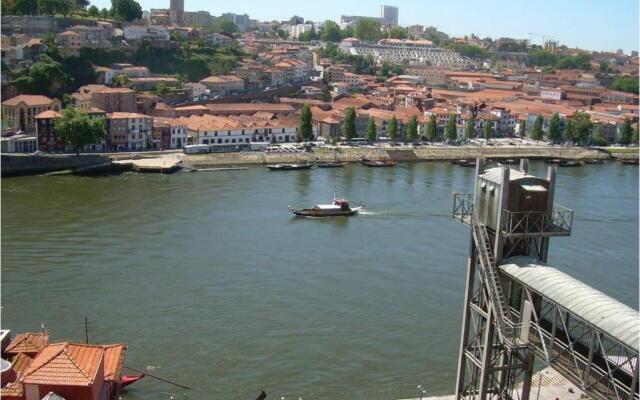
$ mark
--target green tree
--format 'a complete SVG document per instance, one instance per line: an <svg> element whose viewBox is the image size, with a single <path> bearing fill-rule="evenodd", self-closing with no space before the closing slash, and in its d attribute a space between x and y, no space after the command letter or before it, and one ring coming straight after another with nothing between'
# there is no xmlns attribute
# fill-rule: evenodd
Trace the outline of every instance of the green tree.
<svg viewBox="0 0 640 400"><path fill-rule="evenodd" d="M106 121L104 117L98 118L89 118L86 114L75 108L66 108L63 112L61 117L57 119L54 124L55 129L60 138L64 140L66 144L71 146L75 152L79 154L79 152L85 145L98 143L106 137Z"/></svg>
<svg viewBox="0 0 640 400"><path fill-rule="evenodd" d="M426 131L427 139L431 142L435 141L438 137L437 117L436 114L431 114L428 121Z"/></svg>
<svg viewBox="0 0 640 400"><path fill-rule="evenodd" d="M162 82L159 82L155 87L155 92L159 95L165 95L169 93L170 92L170 88L169 87L166 83Z"/></svg>
<svg viewBox="0 0 640 400"><path fill-rule="evenodd" d="M484 123L484 136L488 143L493 136L494 132L493 121L489 120L485 120Z"/></svg>
<svg viewBox="0 0 640 400"><path fill-rule="evenodd" d="M312 114L311 110L308 104L304 104L302 108L300 117L299 122L299 131L301 136L305 141L309 141L313 139Z"/></svg>
<svg viewBox="0 0 640 400"><path fill-rule="evenodd" d="M37 14L38 10L37 5L37 1L31 0L16 0L13 4L13 12L18 15L33 15ZM4 2L3 5L4 7Z"/></svg>
<svg viewBox="0 0 640 400"><path fill-rule="evenodd" d="M342 126L342 132L347 140L351 140L357 136L355 123L356 117L356 113L354 107L348 107L345 114L345 119Z"/></svg>
<svg viewBox="0 0 640 400"><path fill-rule="evenodd" d="M603 134L603 130L602 126L598 125L594 130L593 135L592 133L591 143L596 146L605 146L608 144Z"/></svg>
<svg viewBox="0 0 640 400"><path fill-rule="evenodd" d="M639 83L637 77L627 76L622 76L614 79L613 83L611 84L610 89L624 92L628 93L639 94Z"/></svg>
<svg viewBox="0 0 640 400"><path fill-rule="evenodd" d="M605 62L602 62L599 67L600 71L600 72L605 73L609 72L610 68L609 69L609 64Z"/></svg>
<svg viewBox="0 0 640 400"><path fill-rule="evenodd" d="M341 39L355 37L355 30L353 26L348 26L343 30L341 32Z"/></svg>
<svg viewBox="0 0 640 400"><path fill-rule="evenodd" d="M371 116L368 121L366 132L367 137L368 141L372 143L376 141L377 137L377 128L375 122L375 121Z"/></svg>
<svg viewBox="0 0 640 400"><path fill-rule="evenodd" d="M524 138L525 137L526 137L527 122L526 119L519 122L519 136Z"/></svg>
<svg viewBox="0 0 640 400"><path fill-rule="evenodd" d="M544 121L542 116L538 115L535 120L531 138L534 140L538 141L543 139L544 132L543 129L543 125Z"/></svg>
<svg viewBox="0 0 640 400"><path fill-rule="evenodd" d="M408 36L407 30L404 28L397 26L399 27L394 27L390 30L389 31L387 35L388 38L399 39L406 39Z"/></svg>
<svg viewBox="0 0 640 400"><path fill-rule="evenodd" d="M318 37L314 27L311 28L311 29L299 35L298 40L308 42L313 40L317 40Z"/></svg>
<svg viewBox="0 0 640 400"><path fill-rule="evenodd" d="M457 115L455 114L451 114L449 119L445 128L445 135L447 139L451 142L453 142L457 140L457 129L456 125Z"/></svg>
<svg viewBox="0 0 640 400"><path fill-rule="evenodd" d="M128 22L133 21L142 17L142 10L140 5L137 1L133 0L111 0L112 5L111 14L117 18Z"/></svg>
<svg viewBox="0 0 640 400"><path fill-rule="evenodd" d="M638 127L637 127L633 129L632 137L631 139L632 143L637 144L639 143L639 132Z"/></svg>
<svg viewBox="0 0 640 400"><path fill-rule="evenodd" d="M328 20L324 23L324 27L319 38L323 41L330 42L341 42L341 35L340 28L334 21Z"/></svg>
<svg viewBox="0 0 640 400"><path fill-rule="evenodd" d="M417 117L415 116L411 116L408 122L407 127L407 138L409 142L414 142L418 137L418 130Z"/></svg>
<svg viewBox="0 0 640 400"><path fill-rule="evenodd" d="M221 18L219 19L218 19L213 29L218 32L235 33L238 29L236 25L230 20L226 18Z"/></svg>
<svg viewBox="0 0 640 400"><path fill-rule="evenodd" d="M396 140L398 136L398 122L394 114L389 122L388 131L389 138L392 142Z"/></svg>
<svg viewBox="0 0 640 400"><path fill-rule="evenodd" d="M108 9L106 8L102 8L100 11L100 15L99 15L101 19L106 19L110 17L110 13Z"/></svg>
<svg viewBox="0 0 640 400"><path fill-rule="evenodd" d="M376 41L380 39L381 35L380 28L380 24L377 20L373 19L365 18L361 18L358 22L355 29L355 36L359 39L365 41Z"/></svg>
<svg viewBox="0 0 640 400"><path fill-rule="evenodd" d="M560 118L558 113L555 113L550 120L549 125L549 137L552 141L557 142L561 141L560 124Z"/></svg>
<svg viewBox="0 0 640 400"><path fill-rule="evenodd" d="M66 85L70 82L70 78L60 63L47 56L41 56L38 61L21 72L11 83L20 93L39 94L54 97L59 96Z"/></svg>
<svg viewBox="0 0 640 400"><path fill-rule="evenodd" d="M631 121L627 118L625 118L624 122L620 129L620 143L626 145L630 143L631 143L633 133L632 130Z"/></svg>
<svg viewBox="0 0 640 400"><path fill-rule="evenodd" d="M465 129L465 135L466 139L472 139L475 135L475 118L472 114L468 120L467 121Z"/></svg>
<svg viewBox="0 0 640 400"><path fill-rule="evenodd" d="M99 16L100 12L100 11L95 5L91 5L88 10L88 14L93 17L96 18Z"/></svg>
<svg viewBox="0 0 640 400"><path fill-rule="evenodd" d="M589 114L582 112L575 112L573 118L575 133L575 138L579 143L583 145L588 143L591 130L593 125L590 118Z"/></svg>
<svg viewBox="0 0 640 400"><path fill-rule="evenodd" d="M573 141L574 139L574 129L573 120L571 119L567 119L567 120L563 134L563 140L567 142Z"/></svg>

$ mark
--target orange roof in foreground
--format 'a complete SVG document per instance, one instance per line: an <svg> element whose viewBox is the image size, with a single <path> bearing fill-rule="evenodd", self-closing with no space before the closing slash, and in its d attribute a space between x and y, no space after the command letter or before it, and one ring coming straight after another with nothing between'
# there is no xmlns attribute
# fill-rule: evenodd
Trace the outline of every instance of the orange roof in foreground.
<svg viewBox="0 0 640 400"><path fill-rule="evenodd" d="M17 374L22 375L28 368L30 364L33 360L33 358L24 353L20 353L16 355L11 359L12 368Z"/></svg>
<svg viewBox="0 0 640 400"><path fill-rule="evenodd" d="M8 345L5 350L6 353L14 354L23 353L39 353L47 344L49 337L48 333L23 333L16 336Z"/></svg>
<svg viewBox="0 0 640 400"><path fill-rule="evenodd" d="M105 380L113 380L119 378L123 365L126 352L126 345L120 344L103 346L99 345L90 345L62 342L47 346L33 361L25 373L22 381L26 383L54 385L89 386L94 382L101 365L103 365Z"/></svg>

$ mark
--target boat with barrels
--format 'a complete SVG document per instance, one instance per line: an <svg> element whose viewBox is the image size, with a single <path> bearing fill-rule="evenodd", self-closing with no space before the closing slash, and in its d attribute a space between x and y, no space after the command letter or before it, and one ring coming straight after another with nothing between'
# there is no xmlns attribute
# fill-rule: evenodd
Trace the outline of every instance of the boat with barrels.
<svg viewBox="0 0 640 400"><path fill-rule="evenodd" d="M397 165L397 161L390 159L375 160L367 159L362 159L361 163L365 166L370 167L389 167Z"/></svg>
<svg viewBox="0 0 640 400"><path fill-rule="evenodd" d="M308 208L297 209L290 206L288 208L295 216L302 217L325 217L348 216L354 215L364 208L364 204L360 203L357 207L351 207L349 200L335 197L335 194L332 204L321 204Z"/></svg>

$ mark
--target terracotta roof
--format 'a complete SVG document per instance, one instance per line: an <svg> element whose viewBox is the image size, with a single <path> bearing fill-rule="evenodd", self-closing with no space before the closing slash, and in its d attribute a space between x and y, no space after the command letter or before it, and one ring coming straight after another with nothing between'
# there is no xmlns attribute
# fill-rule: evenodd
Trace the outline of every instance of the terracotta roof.
<svg viewBox="0 0 640 400"><path fill-rule="evenodd" d="M47 344L49 337L48 333L23 333L16 336L9 344L4 351L9 354L28 353L39 353Z"/></svg>
<svg viewBox="0 0 640 400"><path fill-rule="evenodd" d="M47 110L40 113L35 116L36 119L46 119L62 117L60 113L53 110Z"/></svg>
<svg viewBox="0 0 640 400"><path fill-rule="evenodd" d="M14 382L8 384L0 389L0 398L5 399L22 399L24 392L24 387L22 383L18 382Z"/></svg>
<svg viewBox="0 0 640 400"><path fill-rule="evenodd" d="M21 375L25 372L33 360L33 358L24 353L20 353L15 355L11 360L13 370L18 374Z"/></svg>
<svg viewBox="0 0 640 400"><path fill-rule="evenodd" d="M105 362L104 367L104 376L105 380L119 380L125 360L127 348L126 344L115 344L103 346L104 352L104 358Z"/></svg>
<svg viewBox="0 0 640 400"><path fill-rule="evenodd" d="M45 96L39 95L19 95L2 102L2 105L11 106L15 106L22 102L29 106L50 105L53 100Z"/></svg>
<svg viewBox="0 0 640 400"><path fill-rule="evenodd" d="M109 113L105 116L109 119L121 119L140 118L153 118L150 116L146 115L137 113L121 112L111 112L113 113Z"/></svg>
<svg viewBox="0 0 640 400"><path fill-rule="evenodd" d="M64 342L53 344L48 346L34 359L22 378L22 382L26 384L36 384L51 385L62 384L72 386L89 386L93 384L104 357L104 348L101 346L74 344Z"/></svg>

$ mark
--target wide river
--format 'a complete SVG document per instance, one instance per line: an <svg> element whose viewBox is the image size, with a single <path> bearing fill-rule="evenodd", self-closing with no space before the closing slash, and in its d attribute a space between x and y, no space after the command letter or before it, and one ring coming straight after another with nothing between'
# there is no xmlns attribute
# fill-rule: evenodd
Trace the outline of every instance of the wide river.
<svg viewBox="0 0 640 400"><path fill-rule="evenodd" d="M376 169L353 165L340 169L280 172L269 172L261 165L248 170L160 175L125 174L111 177L38 176L2 179L2 327L18 332L39 331L43 322L54 340L85 340L84 317L89 319L89 340L96 343L128 342L127 365L136 368L151 367L151 373L193 388L188 391L148 378L130 387L123 399L168 399L170 394L193 399L254 399L262 388L274 399L395 399L415 396L416 384L426 386L429 395L452 393L454 386L469 228L451 219L452 191L471 192L474 170L437 162L400 164L394 168ZM611 164L559 169L556 202L576 210L573 236L551 240L549 263L633 307L638 309L638 167ZM294 219L286 207L330 202L334 188L346 198L367 203L367 213L347 219ZM546 165L533 162L532 173L545 175Z"/></svg>

